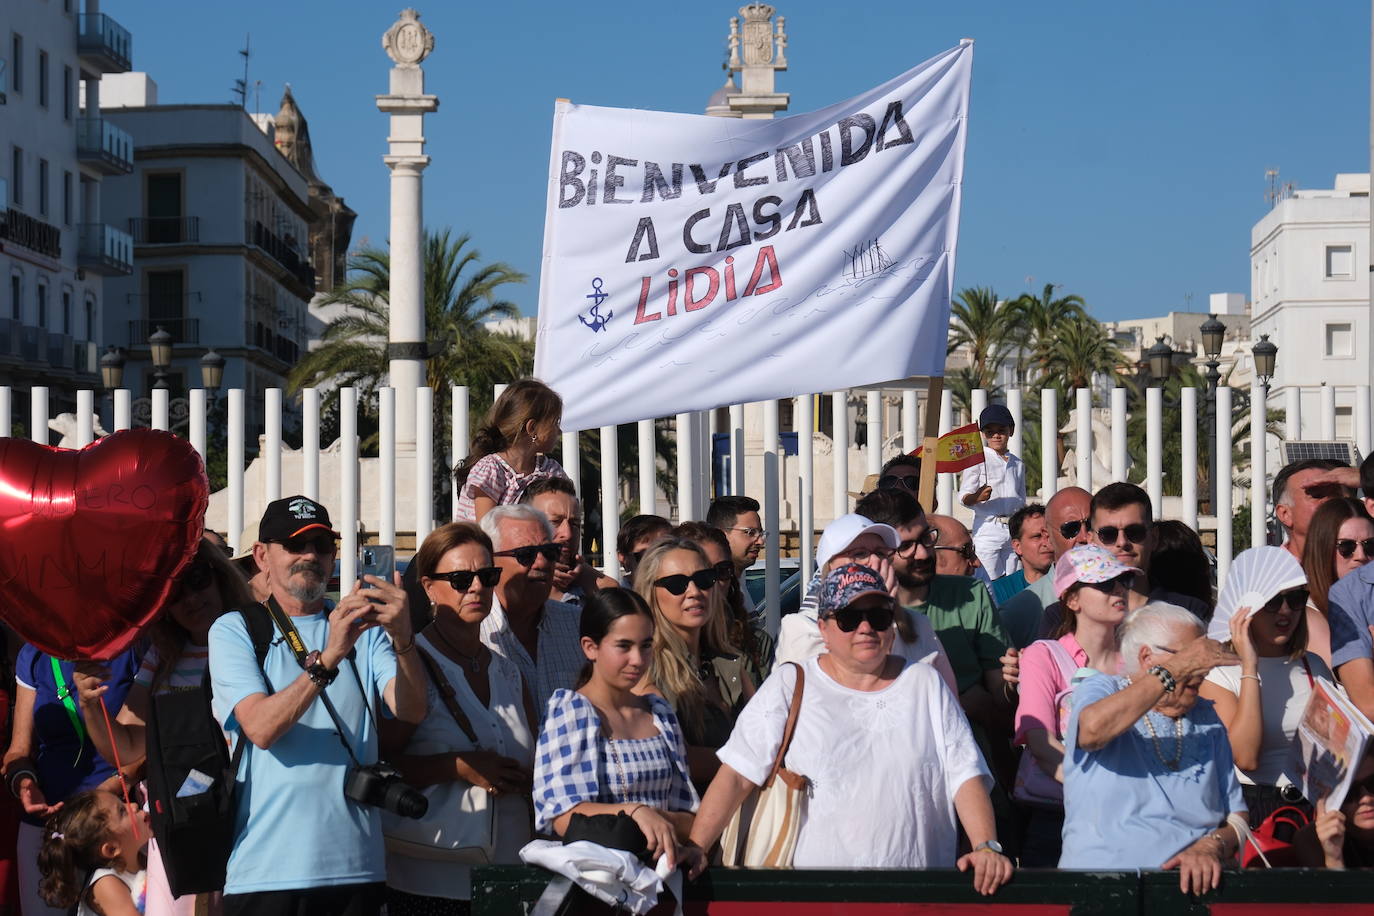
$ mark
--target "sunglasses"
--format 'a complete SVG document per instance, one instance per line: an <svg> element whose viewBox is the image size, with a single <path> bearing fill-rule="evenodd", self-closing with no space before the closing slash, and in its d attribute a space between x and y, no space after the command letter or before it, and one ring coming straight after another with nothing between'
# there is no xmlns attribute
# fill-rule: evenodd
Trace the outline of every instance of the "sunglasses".
<svg viewBox="0 0 1374 916"><path fill-rule="evenodd" d="M1297 588L1275 595L1260 609L1267 613L1277 613L1282 604L1286 604L1289 610L1293 612L1298 612L1305 609L1309 599L1309 590L1305 588Z"/></svg>
<svg viewBox="0 0 1374 916"><path fill-rule="evenodd" d="M934 545L932 549L937 550L945 550L954 551L967 560L972 560L976 554L975 550L971 542L961 545Z"/></svg>
<svg viewBox="0 0 1374 916"><path fill-rule="evenodd" d="M939 538L939 530L935 528L929 528L918 537L901 542L895 551L897 555L905 558L913 556L918 545L930 549L936 548Z"/></svg>
<svg viewBox="0 0 1374 916"><path fill-rule="evenodd" d="M717 580L720 584L728 584L735 576L735 568L732 560L726 560L712 566L716 574Z"/></svg>
<svg viewBox="0 0 1374 916"><path fill-rule="evenodd" d="M1141 544L1145 542L1149 532L1149 526L1141 523L1134 523L1123 527L1113 526L1103 526L1095 530L1097 538L1102 545L1110 546L1118 543L1120 534L1124 533L1129 542L1136 544Z"/></svg>
<svg viewBox="0 0 1374 916"><path fill-rule="evenodd" d="M871 628L876 632L884 632L893 625L895 617L895 609L890 605L866 607L855 607L851 605L837 610L828 615L842 632L849 633L856 631L862 621L867 620Z"/></svg>
<svg viewBox="0 0 1374 916"><path fill-rule="evenodd" d="M919 475L889 475L881 476L878 483L878 489L903 488L914 493L919 490Z"/></svg>
<svg viewBox="0 0 1374 916"><path fill-rule="evenodd" d="M717 582L719 573L715 568L711 568L698 571L690 575L680 574L663 577L655 580L654 585L667 591L674 596L679 596L684 594L690 584L695 584L701 591L706 591L712 588Z"/></svg>
<svg viewBox="0 0 1374 916"><path fill-rule="evenodd" d="M555 543L548 543L540 545L530 545L494 552L493 557L510 557L515 559L518 564L527 568L533 565L537 557L541 555L550 562L555 562L562 554L562 545Z"/></svg>
<svg viewBox="0 0 1374 916"><path fill-rule="evenodd" d="M1335 549L1342 558L1348 559L1353 556L1357 545L1365 558L1374 558L1374 538L1357 540L1353 539L1338 539L1335 543Z"/></svg>
<svg viewBox="0 0 1374 916"><path fill-rule="evenodd" d="M1133 573L1123 573L1113 578L1105 581L1092 583L1084 582L1084 586L1106 594L1111 594L1119 587L1123 590L1128 592L1133 588L1135 577Z"/></svg>
<svg viewBox="0 0 1374 916"><path fill-rule="evenodd" d="M335 550L335 539L329 536L321 536L312 538L293 539L280 542L282 547L289 552L295 554L303 554L312 548L317 555L332 554Z"/></svg>
<svg viewBox="0 0 1374 916"><path fill-rule="evenodd" d="M497 567L486 567L475 570L460 570L433 573L428 578L447 582L456 590L460 592L467 591L471 586L474 579L480 580L481 586L489 588L495 586L501 577L501 569Z"/></svg>
<svg viewBox="0 0 1374 916"><path fill-rule="evenodd" d="M1083 519L1067 521L1059 525L1059 530L1062 536L1065 540L1070 540L1078 536L1079 532L1084 528L1089 526L1090 521L1087 517Z"/></svg>
<svg viewBox="0 0 1374 916"><path fill-rule="evenodd" d="M171 594L174 599L186 594L198 592L206 588L214 581L214 571L209 563L199 560L194 560L177 582Z"/></svg>
<svg viewBox="0 0 1374 916"><path fill-rule="evenodd" d="M1365 796L1374 796L1374 774L1370 774L1372 775L1361 781L1351 783L1345 798L1346 803L1357 801Z"/></svg>

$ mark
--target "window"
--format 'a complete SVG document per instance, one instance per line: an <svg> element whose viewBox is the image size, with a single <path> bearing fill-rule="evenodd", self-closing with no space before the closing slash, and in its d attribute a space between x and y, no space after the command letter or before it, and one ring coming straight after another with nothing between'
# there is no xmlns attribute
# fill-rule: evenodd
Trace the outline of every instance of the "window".
<svg viewBox="0 0 1374 916"><path fill-rule="evenodd" d="M40 159L38 173L39 186L38 191L38 204L39 214L44 217L48 216L49 206L49 162L45 159Z"/></svg>
<svg viewBox="0 0 1374 916"><path fill-rule="evenodd" d="M44 283L37 284L37 326L41 328L47 328L48 308L48 303L47 298L48 288Z"/></svg>
<svg viewBox="0 0 1374 916"><path fill-rule="evenodd" d="M146 316L150 333L155 326L161 324L179 342L184 340L184 272L180 270L159 270L145 272L145 286L147 294Z"/></svg>
<svg viewBox="0 0 1374 916"><path fill-rule="evenodd" d="M22 318L22 278L17 274L12 274L11 279L11 311L12 319L19 320Z"/></svg>
<svg viewBox="0 0 1374 916"><path fill-rule="evenodd" d="M39 105L45 108L49 106L49 81L48 77L49 63L47 51L39 50L38 55L38 99Z"/></svg>
<svg viewBox="0 0 1374 916"><path fill-rule="evenodd" d="M15 145L12 149L11 178L11 191L12 203L17 207L22 207L23 201L23 149Z"/></svg>
<svg viewBox="0 0 1374 916"><path fill-rule="evenodd" d="M72 332L72 294L70 289L64 289L62 293L62 333L70 335Z"/></svg>
<svg viewBox="0 0 1374 916"><path fill-rule="evenodd" d="M62 213L63 223L68 226L72 224L72 194L73 188L72 177L72 173L68 171L64 171L63 176L62 199Z"/></svg>
<svg viewBox="0 0 1374 916"><path fill-rule="evenodd" d="M96 303L94 299L88 296L85 300L84 308L85 318L86 339L91 341L96 340L96 336L94 332Z"/></svg>
<svg viewBox="0 0 1374 916"><path fill-rule="evenodd" d="M182 176L178 173L147 174L145 187L146 241L153 243L173 243L185 241L182 231Z"/></svg>
<svg viewBox="0 0 1374 916"><path fill-rule="evenodd" d="M1325 356L1330 357L1354 357L1354 340L1352 324L1347 322L1329 323L1325 325Z"/></svg>
<svg viewBox="0 0 1374 916"><path fill-rule="evenodd" d="M1335 435L1337 439L1353 440L1355 435L1353 419L1353 408L1349 406L1337 406L1335 410Z"/></svg>
<svg viewBox="0 0 1374 916"><path fill-rule="evenodd" d="M63 91L62 102L64 119L68 121L72 120L75 94L75 81L72 68L64 65L63 72Z"/></svg>
<svg viewBox="0 0 1374 916"><path fill-rule="evenodd" d="M13 91L17 94L22 94L24 69L23 56L23 37L17 33L12 33L12 44L10 69L12 76L11 84Z"/></svg>
<svg viewBox="0 0 1374 916"><path fill-rule="evenodd" d="M1328 245L1325 249L1325 274L1327 278L1349 279L1353 278L1354 272L1353 245Z"/></svg>

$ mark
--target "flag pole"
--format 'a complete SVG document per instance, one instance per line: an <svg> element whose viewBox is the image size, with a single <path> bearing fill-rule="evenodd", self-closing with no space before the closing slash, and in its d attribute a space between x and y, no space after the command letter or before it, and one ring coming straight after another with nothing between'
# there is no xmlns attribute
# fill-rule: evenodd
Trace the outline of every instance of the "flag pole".
<svg viewBox="0 0 1374 916"><path fill-rule="evenodd" d="M923 420L922 460L918 495L922 508L930 513L934 504L938 460L939 414L943 385L943 377L930 377L927 383L926 409Z"/></svg>

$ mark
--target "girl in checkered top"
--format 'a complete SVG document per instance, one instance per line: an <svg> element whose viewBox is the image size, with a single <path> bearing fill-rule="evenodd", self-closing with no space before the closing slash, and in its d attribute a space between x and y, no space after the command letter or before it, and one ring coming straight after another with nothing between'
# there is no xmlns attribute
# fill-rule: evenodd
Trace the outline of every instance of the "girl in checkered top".
<svg viewBox="0 0 1374 916"><path fill-rule="evenodd" d="M551 697L536 752L534 791L537 830L562 836L574 814L591 815L625 813L639 826L655 859L664 853L674 865L691 828L698 799L688 776L685 743L674 711L662 697L635 695L634 690L648 670L653 653L654 622L645 600L627 589L611 588L594 594L583 609L580 624L581 646L588 660L577 690L556 690Z"/></svg>

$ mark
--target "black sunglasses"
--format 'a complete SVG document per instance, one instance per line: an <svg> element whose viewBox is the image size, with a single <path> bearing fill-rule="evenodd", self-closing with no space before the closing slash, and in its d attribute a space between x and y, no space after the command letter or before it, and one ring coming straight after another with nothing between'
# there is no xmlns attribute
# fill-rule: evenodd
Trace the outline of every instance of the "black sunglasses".
<svg viewBox="0 0 1374 916"><path fill-rule="evenodd" d="M899 556L905 558L913 556L918 545L930 549L936 548L939 538L939 530L931 527L916 538L911 539L900 542L895 552Z"/></svg>
<svg viewBox="0 0 1374 916"><path fill-rule="evenodd" d="M1348 790L1345 798L1345 802L1357 801L1365 795L1374 796L1374 774L1361 781L1352 782Z"/></svg>
<svg viewBox="0 0 1374 916"><path fill-rule="evenodd" d="M538 555L543 555L549 562L554 562L562 555L562 545L555 543L548 543L540 545L530 545L494 552L493 557L513 557L521 566L532 567Z"/></svg>
<svg viewBox="0 0 1374 916"><path fill-rule="evenodd" d="M313 548L316 554L320 555L331 554L335 552L335 539L330 536L311 537L291 539L280 542L281 546L290 553L299 554Z"/></svg>
<svg viewBox="0 0 1374 916"><path fill-rule="evenodd" d="M903 488L915 493L919 489L919 475L893 475L889 474L879 478L878 489Z"/></svg>
<svg viewBox="0 0 1374 916"><path fill-rule="evenodd" d="M1110 595L1120 585L1127 593L1134 587L1135 575L1128 572L1101 582L1083 582L1084 586Z"/></svg>
<svg viewBox="0 0 1374 916"><path fill-rule="evenodd" d="M689 584L695 584L701 591L706 591L712 588L718 581L718 571L713 568L698 571L690 575L680 574L663 577L655 580L654 586L663 588L673 595L678 596L683 595L687 589Z"/></svg>
<svg viewBox="0 0 1374 916"><path fill-rule="evenodd" d="M864 607L855 607L851 605L836 610L829 615L841 631L847 633L854 632L863 620L867 620L871 628L876 632L884 632L894 624L895 610L891 605Z"/></svg>
<svg viewBox="0 0 1374 916"><path fill-rule="evenodd" d="M172 593L172 598L178 598L184 594L198 592L210 585L214 577L214 571L208 562L198 559L191 564L177 581Z"/></svg>
<svg viewBox="0 0 1374 916"><path fill-rule="evenodd" d="M1085 518L1083 519L1067 521L1058 526L1062 537L1066 540L1070 540L1078 536L1080 530L1089 525L1089 519Z"/></svg>
<svg viewBox="0 0 1374 916"><path fill-rule="evenodd" d="M1357 544L1361 550L1364 557L1374 559L1374 538L1357 540L1353 539L1338 539L1335 543L1335 549L1342 558L1347 559L1353 557Z"/></svg>
<svg viewBox="0 0 1374 916"><path fill-rule="evenodd" d="M1297 612L1305 609L1309 599L1309 590L1305 588L1297 588L1279 593L1273 597L1260 609L1268 613L1277 613L1281 604L1287 604L1290 611Z"/></svg>
<svg viewBox="0 0 1374 916"><path fill-rule="evenodd" d="M1134 523L1123 527L1113 526L1103 526L1095 530L1100 543L1106 546L1112 546L1118 542L1120 533L1124 533L1126 537L1131 543L1138 544L1144 543L1149 533L1149 526L1141 523Z"/></svg>
<svg viewBox="0 0 1374 916"><path fill-rule="evenodd" d="M481 585L488 588L495 586L501 577L501 569L497 567L486 567L475 570L459 570L430 574L429 579L447 581L455 590L460 592L467 591L471 586L474 579L480 581Z"/></svg>
<svg viewBox="0 0 1374 916"><path fill-rule="evenodd" d="M712 566L716 573L719 584L728 584L735 576L735 568L732 560L725 560Z"/></svg>
<svg viewBox="0 0 1374 916"><path fill-rule="evenodd" d="M976 556L976 552L971 542L961 545L934 545L932 549L937 550L947 550L954 551L967 560L971 560Z"/></svg>

